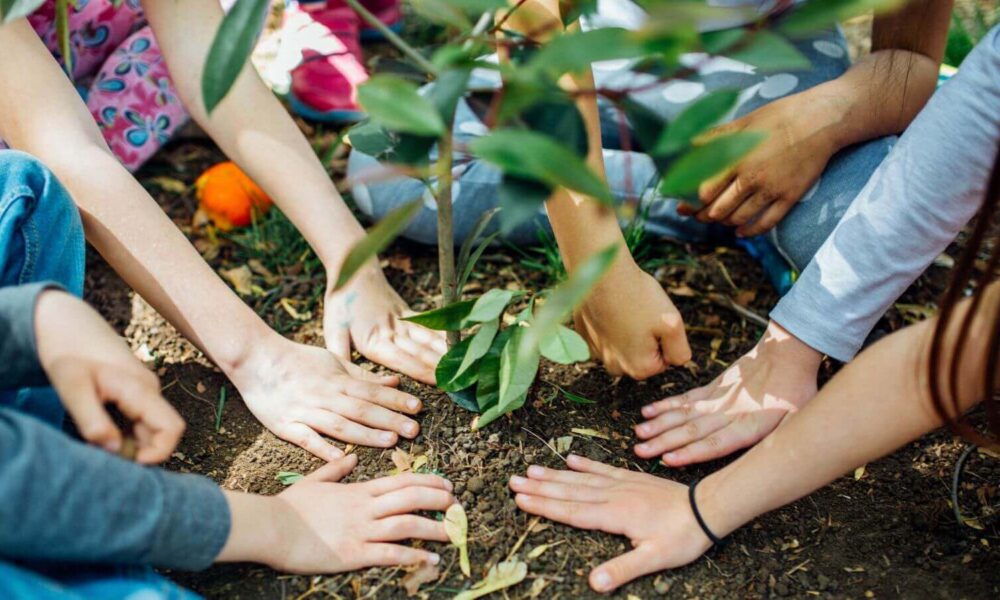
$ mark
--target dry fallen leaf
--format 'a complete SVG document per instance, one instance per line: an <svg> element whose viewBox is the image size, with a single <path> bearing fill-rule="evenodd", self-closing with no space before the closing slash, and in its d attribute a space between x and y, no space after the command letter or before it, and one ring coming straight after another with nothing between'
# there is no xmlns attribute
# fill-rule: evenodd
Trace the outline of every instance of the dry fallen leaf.
<svg viewBox="0 0 1000 600"><path fill-rule="evenodd" d="M268 285L274 285L279 282L280 279L257 259L249 259L247 264L253 272L261 276Z"/></svg>
<svg viewBox="0 0 1000 600"><path fill-rule="evenodd" d="M403 578L401 582L406 591L408 597L415 596L418 592L421 585L434 581L439 577L439 568L435 565L425 562L408 572Z"/></svg>
<svg viewBox="0 0 1000 600"><path fill-rule="evenodd" d="M188 185L178 179L166 176L157 176L144 180L144 183L153 183L165 191L175 194L182 194L186 193L188 189Z"/></svg>
<svg viewBox="0 0 1000 600"><path fill-rule="evenodd" d="M513 586L523 581L527 574L527 564L520 560L502 562L490 568L485 578L468 590L462 592L455 596L455 600L474 600L498 590Z"/></svg>
<svg viewBox="0 0 1000 600"><path fill-rule="evenodd" d="M392 472L393 475L399 474L411 470L412 458L406 451L396 447L392 452L390 456L391 460L396 467Z"/></svg>
<svg viewBox="0 0 1000 600"><path fill-rule="evenodd" d="M606 440L610 440L609 436L596 430L588 428L572 428L570 432L580 435L588 437L593 437L602 439Z"/></svg>
<svg viewBox="0 0 1000 600"><path fill-rule="evenodd" d="M694 297L698 294L694 290L687 285L683 284L673 288L668 289L669 295L677 297Z"/></svg>
<svg viewBox="0 0 1000 600"><path fill-rule="evenodd" d="M565 454L570 450L573 440L573 436L562 436L554 440L553 446L556 452L561 454Z"/></svg>
<svg viewBox="0 0 1000 600"><path fill-rule="evenodd" d="M468 523L465 511L461 504L456 503L450 506L446 512L444 521L446 532L451 542L459 550L460 558L460 568L463 574L467 577L471 577L471 569L469 561L467 543L467 535Z"/></svg>
<svg viewBox="0 0 1000 600"><path fill-rule="evenodd" d="M863 465L854 470L854 479L859 480L865 475L866 469L866 465Z"/></svg>
<svg viewBox="0 0 1000 600"><path fill-rule="evenodd" d="M536 547L531 550L527 555L527 559L533 560L539 557L551 548L561 544L566 540L561 540L556 542L543 544Z"/></svg>
<svg viewBox="0 0 1000 600"><path fill-rule="evenodd" d="M549 583L547 579L541 577L537 577L533 582L529 591L529 596L532 598L537 598Z"/></svg>
<svg viewBox="0 0 1000 600"><path fill-rule="evenodd" d="M311 311L300 312L295 309L292 303L292 301L287 298L281 298L279 303L289 316L298 321L307 321L311 319L312 315Z"/></svg>
<svg viewBox="0 0 1000 600"><path fill-rule="evenodd" d="M252 285L252 272L246 264L229 270L224 269L220 271L221 275L232 284L237 293L242 296L249 296L253 294Z"/></svg>

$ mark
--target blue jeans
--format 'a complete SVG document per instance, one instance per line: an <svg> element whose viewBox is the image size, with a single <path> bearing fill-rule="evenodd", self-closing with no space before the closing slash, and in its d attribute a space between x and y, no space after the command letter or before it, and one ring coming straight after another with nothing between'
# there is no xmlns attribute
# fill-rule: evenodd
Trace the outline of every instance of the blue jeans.
<svg viewBox="0 0 1000 600"><path fill-rule="evenodd" d="M720 56L699 66L698 75L649 88L651 75L634 72L617 60L594 64L594 77L599 88L644 89L630 98L669 121L677 116L686 103L710 90L741 89L738 105L731 118L739 118L771 102L841 76L850 65L843 35L835 29L795 42L796 47L810 60L812 67L804 71L763 75L752 67ZM846 148L832 158L818 182L767 236L767 241L777 249L793 269L802 271L896 141L895 135ZM604 159L609 187L615 200L640 199L649 210L647 231L682 242L734 243L733 229L677 215L677 200L656 194L657 171L649 155L621 150L621 116L612 106L600 105ZM366 181L365 173L378 170L378 160L355 150L349 156L348 175L355 183L351 193L360 210L376 220L403 203L422 197L425 205L404 231L403 236L427 244L436 244L436 203L425 185L417 179L404 177ZM455 152L453 174L454 227L456 243L462 243L482 213L497 204L500 170L463 152ZM454 126L455 147L464 148L473 140L488 133L486 126L464 99L457 108ZM516 228L504 239L515 245L536 245L538 228L550 229L543 207L537 218ZM497 71L475 70L470 86L474 89L489 89L499 85Z"/></svg>
<svg viewBox="0 0 1000 600"><path fill-rule="evenodd" d="M77 296L82 296L85 262L83 229L78 210L69 195L50 171L36 159L24 153L12 150L0 150L0 287L44 281L55 281ZM6 600L37 599L54 600L148 598L152 600L186 600L198 597L178 587L149 568L81 565L23 565L0 561L0 597ZM18 390L0 390L0 404L34 416L59 429L66 415L59 399L51 388L31 388Z"/></svg>

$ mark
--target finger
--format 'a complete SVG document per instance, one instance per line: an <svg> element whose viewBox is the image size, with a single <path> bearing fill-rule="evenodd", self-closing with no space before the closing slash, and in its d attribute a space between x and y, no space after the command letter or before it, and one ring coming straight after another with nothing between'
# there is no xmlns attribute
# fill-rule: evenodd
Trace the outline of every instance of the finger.
<svg viewBox="0 0 1000 600"><path fill-rule="evenodd" d="M525 474L530 478L536 480L557 482L574 486L587 486L597 488L606 488L614 485L617 480L612 478L590 473L582 473L569 470L548 469L538 465L530 465Z"/></svg>
<svg viewBox="0 0 1000 600"><path fill-rule="evenodd" d="M596 461L574 454L570 454L567 458L567 465L575 471L583 473L588 473L622 481L634 478L635 473L628 470L612 466L602 462Z"/></svg>
<svg viewBox="0 0 1000 600"><path fill-rule="evenodd" d="M92 382L85 377L82 372L67 377L61 373L59 378L52 381L69 414L72 418L82 438L90 443L101 447L110 452L116 453L120 450L122 442L122 434L108 414L104 404L98 396Z"/></svg>
<svg viewBox="0 0 1000 600"><path fill-rule="evenodd" d="M736 233L738 237L748 237L761 234L770 230L780 222L791 209L794 205L794 202L780 201L776 201L769 206L756 220L747 225L737 228Z"/></svg>
<svg viewBox="0 0 1000 600"><path fill-rule="evenodd" d="M443 511L456 502L454 496L448 491L434 487L411 486L383 494L374 499L374 509L377 517L408 513L418 511Z"/></svg>
<svg viewBox="0 0 1000 600"><path fill-rule="evenodd" d="M669 313L663 315L659 338L660 350L664 362L668 365L682 365L691 360L692 354L686 334L682 317L679 313Z"/></svg>
<svg viewBox="0 0 1000 600"><path fill-rule="evenodd" d="M593 487L567 484L528 478L515 475L510 478L509 487L516 492L538 497L561 500L573 500L586 503L602 503L607 501L607 493L605 489Z"/></svg>
<svg viewBox="0 0 1000 600"><path fill-rule="evenodd" d="M739 227L745 225L773 202L773 198L770 196L758 191L751 196L740 205L724 222L727 225Z"/></svg>
<svg viewBox="0 0 1000 600"><path fill-rule="evenodd" d="M349 375L357 379L379 385L390 387L397 387L401 381L397 375L388 375L376 373L353 363L347 362L343 362L342 364Z"/></svg>
<svg viewBox="0 0 1000 600"><path fill-rule="evenodd" d="M636 445L634 450L637 455L644 458L651 458L704 438L727 425L731 419L730 415L714 413L688 421L682 425L670 429L653 438Z"/></svg>
<svg viewBox="0 0 1000 600"><path fill-rule="evenodd" d="M318 482L338 482L349 474L356 467L359 457L355 454L350 454L333 460L304 477L303 480Z"/></svg>
<svg viewBox="0 0 1000 600"><path fill-rule="evenodd" d="M732 182L736 176L734 171L730 170L716 177L703 182L699 187L698 192L698 197L704 205L712 203Z"/></svg>
<svg viewBox="0 0 1000 600"><path fill-rule="evenodd" d="M419 423L405 416L372 402L349 397L337 408L336 413L355 422L374 429L389 431L393 431L409 439L416 437L420 430Z"/></svg>
<svg viewBox="0 0 1000 600"><path fill-rule="evenodd" d="M395 411L404 412L410 414L416 414L423 408L420 400L412 395L397 389L364 381L355 381L347 385L344 389L345 395Z"/></svg>
<svg viewBox="0 0 1000 600"><path fill-rule="evenodd" d="M384 338L373 343L370 347L366 346L362 351L365 356L373 361L384 365L427 384L436 384L435 369L399 347L391 340Z"/></svg>
<svg viewBox="0 0 1000 600"><path fill-rule="evenodd" d="M736 210L753 192L754 188L747 184L744 178L737 176L711 203L698 212L697 217L701 222L715 222L722 221Z"/></svg>
<svg viewBox="0 0 1000 600"><path fill-rule="evenodd" d="M100 371L99 378L101 389L114 403L126 418L137 425L143 425L137 430L143 433L136 436L139 443L136 461L145 464L154 464L167 460L174 451L184 432L186 424L174 407L161 395L158 378L153 373L141 368L133 372L124 372L120 369L107 368Z"/></svg>
<svg viewBox="0 0 1000 600"><path fill-rule="evenodd" d="M366 544L364 551L365 564L359 566L406 566L427 563L435 565L440 562L440 556L432 552L395 544L379 543Z"/></svg>
<svg viewBox="0 0 1000 600"><path fill-rule="evenodd" d="M635 430L638 438L644 440L651 439L677 427L681 426L693 419L698 418L702 415L696 412L694 404L688 404L676 409L663 412L658 415L654 418L636 426Z"/></svg>
<svg viewBox="0 0 1000 600"><path fill-rule="evenodd" d="M671 396L644 406L641 410L641 414L647 419L651 419L664 412L681 408L683 406L697 402L706 399L714 389L713 383L686 391L682 394Z"/></svg>
<svg viewBox="0 0 1000 600"><path fill-rule="evenodd" d="M374 429L356 422L333 411L320 409L312 412L302 422L315 430L339 441L360 445L385 448L394 446L398 440L398 435L393 431Z"/></svg>
<svg viewBox="0 0 1000 600"><path fill-rule="evenodd" d="M281 438L302 448L321 459L329 462L345 456L343 451L324 440L320 435L309 426L303 423L295 422L288 425L275 432Z"/></svg>
<svg viewBox="0 0 1000 600"><path fill-rule="evenodd" d="M336 324L328 327L324 327L324 335L326 348L332 353L347 362L351 362L351 341L349 328L340 324Z"/></svg>
<svg viewBox="0 0 1000 600"><path fill-rule="evenodd" d="M707 461L722 457L752 444L754 440L743 435L735 422L703 438L664 454L662 458L665 465L676 467Z"/></svg>
<svg viewBox="0 0 1000 600"><path fill-rule="evenodd" d="M594 590L600 592L609 592L632 580L644 575L660 570L656 554L650 551L648 546L640 546L640 547L601 564L592 571L589 577L589 583Z"/></svg>
<svg viewBox="0 0 1000 600"><path fill-rule="evenodd" d="M380 496L393 491L413 486L436 488L452 492L453 486L449 480L433 474L411 473L379 478L367 482L363 484L373 496Z"/></svg>
<svg viewBox="0 0 1000 600"><path fill-rule="evenodd" d="M515 501L519 508L526 512L575 527L585 529L598 529L601 521L602 513L607 512L607 508L604 504L586 503L551 499L518 493L515 497Z"/></svg>
<svg viewBox="0 0 1000 600"><path fill-rule="evenodd" d="M447 542L449 538L445 529L444 522L414 515L397 515L378 520L373 528L373 535L371 541L389 542L410 539L416 539L432 541Z"/></svg>

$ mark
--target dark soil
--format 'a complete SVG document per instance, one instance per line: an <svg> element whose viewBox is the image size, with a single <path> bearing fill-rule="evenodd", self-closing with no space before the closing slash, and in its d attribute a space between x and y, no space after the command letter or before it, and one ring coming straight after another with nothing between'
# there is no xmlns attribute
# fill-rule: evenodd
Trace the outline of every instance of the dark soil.
<svg viewBox="0 0 1000 600"><path fill-rule="evenodd" d="M507 591L507 597L567 598L596 596L585 583L590 568L626 549L628 540L603 533L578 531L549 522L526 533L531 517L518 511L506 486L507 478L534 463L559 467L560 459L540 440L569 435L573 427L597 429L610 439L574 436L571 450L598 460L686 481L718 469L725 461L674 471L638 460L631 452L632 428L644 403L709 382L754 343L762 329L721 304L719 298L731 298L763 316L777 300L755 262L737 250L708 247L679 247L657 242L655 254L676 259L655 274L673 294L689 325L697 366L674 370L644 382L612 379L595 363L570 366L543 364L542 378L600 402L583 406L552 395L548 384L538 384L525 408L479 432L470 432L471 415L433 388L404 379L403 388L425 399L421 436L400 446L414 455L427 454L430 468L450 478L469 515L473 578L477 580L526 536L518 554L523 558L541 544L557 544L529 563L528 579ZM976 453L970 461L961 499L965 515L981 515L982 531L958 525L948 503L953 464L965 445L940 431L868 466L860 477L848 475L805 499L766 516L736 532L726 548L687 567L638 580L614 595L621 598L757 598L777 596L835 598L1000 598L1000 521L987 515L999 502L1000 460ZM98 256L90 257L86 296L127 338L138 355L154 360L167 396L186 418L190 427L167 469L204 474L227 488L267 494L279 493L278 471L307 473L320 465L314 457L268 433L247 410L231 383L129 289ZM172 573L173 578L210 598L404 598L400 569L375 569L329 577L287 576L259 566L219 566L197 574ZM151 179L166 176L190 185L204 164L220 156L197 141L172 145L143 178L171 216L198 242L201 238L190 226L194 204L188 195L167 193ZM385 255L384 265L395 287L418 309L437 300L435 257L431 249L400 242ZM921 279L878 327L883 334L923 315L946 284L948 267L935 266ZM540 273L523 268L511 252L499 251L482 262L476 281L484 287L511 285L533 289L546 285ZM423 597L446 598L471 584L458 573L456 551L441 544L442 578L420 590ZM364 480L388 473L393 467L388 450L357 448L360 463L349 480ZM307 343L322 343L317 309L313 318L287 334ZM321 280L289 287L291 299L306 301ZM216 268L231 267L236 254L226 244L211 261ZM217 432L215 410L223 385L228 395ZM835 368L826 364L825 377Z"/></svg>

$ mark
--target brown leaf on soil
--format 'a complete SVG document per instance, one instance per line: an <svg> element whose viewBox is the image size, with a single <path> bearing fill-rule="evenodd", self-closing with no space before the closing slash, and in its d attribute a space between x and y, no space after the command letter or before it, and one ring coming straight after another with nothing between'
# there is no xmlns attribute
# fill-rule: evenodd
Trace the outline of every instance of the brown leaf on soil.
<svg viewBox="0 0 1000 600"><path fill-rule="evenodd" d="M229 270L224 269L220 271L221 275L232 284L237 293L242 296L249 296L253 294L252 285L252 273L250 269L246 264Z"/></svg>
<svg viewBox="0 0 1000 600"><path fill-rule="evenodd" d="M156 185L166 192L181 195L187 192L189 186L179 179L166 176L157 176L144 180L144 183L151 183Z"/></svg>
<svg viewBox="0 0 1000 600"><path fill-rule="evenodd" d="M606 434L593 429L587 428L572 428L570 432L580 435L588 437L593 437L602 439L606 440L610 440L610 437Z"/></svg>
<svg viewBox="0 0 1000 600"><path fill-rule="evenodd" d="M404 254L396 254L388 257L387 262L388 262L388 266L405 274L413 274L412 258L408 255Z"/></svg>
<svg viewBox="0 0 1000 600"><path fill-rule="evenodd" d="M249 259L247 264L253 272L261 276L268 285L275 285L280 279L263 264L259 259Z"/></svg>
<svg viewBox="0 0 1000 600"><path fill-rule="evenodd" d="M439 576L439 568L435 565L427 563L422 563L413 570L407 573L401 580L401 584L405 589L408 597L416 596L421 585L435 581Z"/></svg>
<svg viewBox="0 0 1000 600"><path fill-rule="evenodd" d="M696 292L686 284L682 284L682 285L668 289L668 293L672 296L679 297L685 297L692 298L697 296Z"/></svg>
<svg viewBox="0 0 1000 600"><path fill-rule="evenodd" d="M751 289L749 290L742 290L735 296L734 301L738 304L742 306L747 307L756 299L757 294L756 290Z"/></svg>

